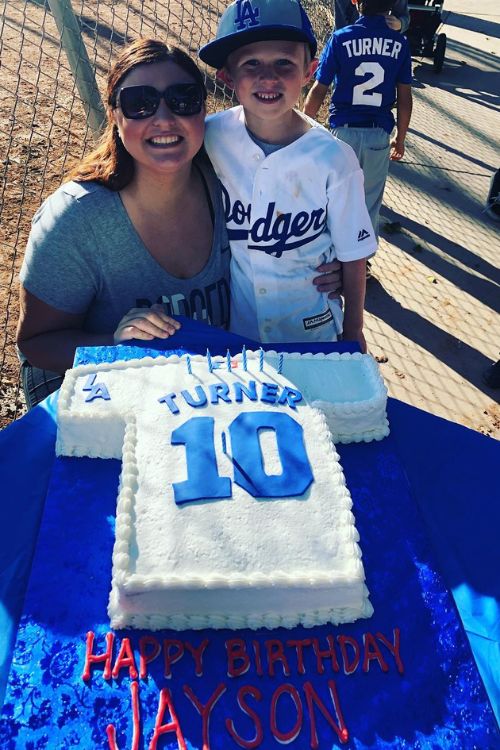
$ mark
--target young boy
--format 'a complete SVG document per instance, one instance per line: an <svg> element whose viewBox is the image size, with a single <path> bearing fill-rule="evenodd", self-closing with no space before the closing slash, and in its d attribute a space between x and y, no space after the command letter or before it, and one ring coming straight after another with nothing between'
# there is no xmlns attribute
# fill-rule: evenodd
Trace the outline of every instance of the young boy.
<svg viewBox="0 0 500 750"><path fill-rule="evenodd" d="M308 17L297 0L240 0L231 4L221 16L216 38L200 50L201 59L218 70L218 75L236 94L241 105L208 118L205 145L223 187L226 219L231 247L231 330L262 342L335 341L342 330L341 303L318 291L311 282L318 264L338 258L343 264L343 290L345 301L343 338L358 341L363 351L367 350L363 334L366 257L373 253L377 244L364 201L362 172L351 148L332 137L327 130L295 109L303 86L315 72L316 41Z"/></svg>
<svg viewBox="0 0 500 750"><path fill-rule="evenodd" d="M362 15L357 22L334 33L323 51L316 74L316 79L306 99L304 112L315 117L333 80L334 88L331 99L329 122L333 133L342 140L350 144L355 151L363 170L366 202L373 226L378 236L379 215L390 160L400 160L404 153L404 143L411 116L412 103L411 86L411 57L407 38L387 27L385 15L392 5L392 0L351 0ZM395 138L390 142L390 136L395 124L392 108L397 92L397 121Z"/></svg>

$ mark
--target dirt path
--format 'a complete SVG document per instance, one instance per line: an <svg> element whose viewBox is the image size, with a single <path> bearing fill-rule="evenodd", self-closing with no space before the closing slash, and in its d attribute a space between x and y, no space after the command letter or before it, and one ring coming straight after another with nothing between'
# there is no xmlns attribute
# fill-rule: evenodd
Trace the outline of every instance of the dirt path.
<svg viewBox="0 0 500 750"><path fill-rule="evenodd" d="M480 7L482 15L470 16L470 4L462 0L447 0L443 15L448 38L445 66L439 75L433 73L430 59L415 60L414 109L404 162L392 166L381 215L388 221L374 265L375 278L368 283L367 312L367 337L371 351L380 359L382 370L392 396L430 412L498 438L500 434L499 392L487 388L480 377L486 366L500 357L500 226L483 213L491 175L500 165L498 134L500 127L498 81L500 70L500 13L495 0L486 0Z"/></svg>

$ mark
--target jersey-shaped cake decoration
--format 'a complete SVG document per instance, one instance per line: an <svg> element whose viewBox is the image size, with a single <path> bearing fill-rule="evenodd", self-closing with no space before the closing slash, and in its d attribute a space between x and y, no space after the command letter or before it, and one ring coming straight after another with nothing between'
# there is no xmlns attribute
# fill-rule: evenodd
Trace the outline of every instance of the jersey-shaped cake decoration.
<svg viewBox="0 0 500 750"><path fill-rule="evenodd" d="M160 629L269 627L348 622L371 614L352 505L332 438L349 441L379 439L387 434L386 391L374 360L369 355L244 353L235 357L172 356L78 367L67 374L59 400L57 453L65 455L122 459L109 612L112 626Z"/></svg>

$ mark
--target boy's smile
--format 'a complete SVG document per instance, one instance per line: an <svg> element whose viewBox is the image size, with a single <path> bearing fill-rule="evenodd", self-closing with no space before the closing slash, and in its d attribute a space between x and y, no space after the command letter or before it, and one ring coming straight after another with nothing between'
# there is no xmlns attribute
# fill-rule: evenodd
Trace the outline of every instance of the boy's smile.
<svg viewBox="0 0 500 750"><path fill-rule="evenodd" d="M267 140L275 134L280 138L283 125L288 124L293 115L293 110L300 96L302 88L314 72L316 61L310 62L305 43L283 40L269 40L246 45L229 55L226 67L217 74L228 85L233 88L240 103L244 108L248 128L257 135L266 135Z"/></svg>

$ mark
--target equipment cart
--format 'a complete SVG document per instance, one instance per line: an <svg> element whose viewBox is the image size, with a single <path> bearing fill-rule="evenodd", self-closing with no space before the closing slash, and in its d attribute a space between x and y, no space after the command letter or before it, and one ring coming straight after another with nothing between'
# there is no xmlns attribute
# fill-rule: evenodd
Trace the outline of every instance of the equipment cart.
<svg viewBox="0 0 500 750"><path fill-rule="evenodd" d="M433 68L436 73L440 72L443 66L447 39L445 33L436 33L442 22L442 17L441 13L444 0L414 0L408 4L410 15L410 24L406 34L409 40L412 55L416 56L433 57Z"/></svg>

